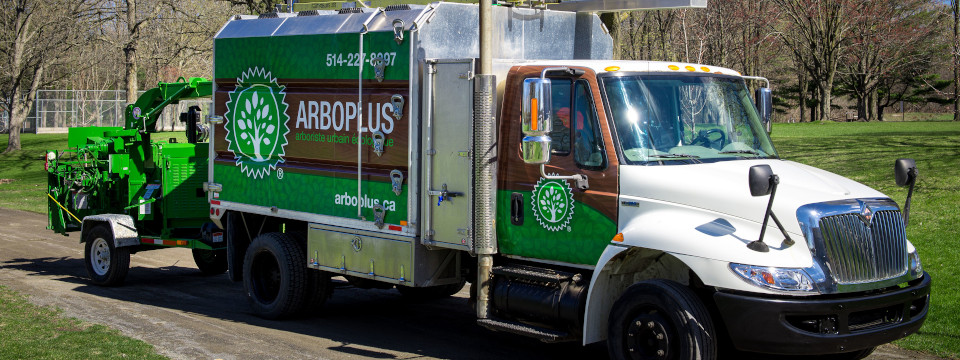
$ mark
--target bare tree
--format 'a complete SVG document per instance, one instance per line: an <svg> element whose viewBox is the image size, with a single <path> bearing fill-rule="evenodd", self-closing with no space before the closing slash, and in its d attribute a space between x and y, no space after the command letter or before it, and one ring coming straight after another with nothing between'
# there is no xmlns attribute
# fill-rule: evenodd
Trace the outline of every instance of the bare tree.
<svg viewBox="0 0 960 360"><path fill-rule="evenodd" d="M818 120L822 121L829 120L832 100L832 91L839 63L845 51L844 45L854 21L854 14L862 12L862 1L850 0L821 1L817 0L774 0L788 20L789 29L779 32L786 46L795 53L810 75L818 91L819 103Z"/></svg>
<svg viewBox="0 0 960 360"><path fill-rule="evenodd" d="M20 132L26 118L32 109L38 89L59 79L59 76L49 76L58 72L58 68L69 60L68 55L71 49L83 43L89 33L90 26L96 19L98 2L91 0L52 0L44 1L14 0L12 4L0 5L0 55L3 59L0 63L0 97L6 102L5 106L10 112L10 134L7 147L4 153L21 150Z"/></svg>
<svg viewBox="0 0 960 360"><path fill-rule="evenodd" d="M933 34L937 32L940 15L926 0L900 0L895 3L884 0L872 0L864 2L861 12L855 15L855 22L849 35L850 42L843 64L840 79L844 86L856 98L858 118L869 121L876 117L875 93L881 79L905 66L916 68L915 63L929 61L929 52L937 48Z"/></svg>

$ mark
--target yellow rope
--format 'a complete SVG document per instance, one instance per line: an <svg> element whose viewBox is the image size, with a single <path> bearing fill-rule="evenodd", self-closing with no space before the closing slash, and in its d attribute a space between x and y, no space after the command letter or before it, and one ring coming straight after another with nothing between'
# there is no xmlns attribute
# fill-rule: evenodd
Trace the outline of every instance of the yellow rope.
<svg viewBox="0 0 960 360"><path fill-rule="evenodd" d="M57 201L53 196L48 193L47 195L61 208L65 211L79 223L83 222L73 214L66 208Z"/></svg>

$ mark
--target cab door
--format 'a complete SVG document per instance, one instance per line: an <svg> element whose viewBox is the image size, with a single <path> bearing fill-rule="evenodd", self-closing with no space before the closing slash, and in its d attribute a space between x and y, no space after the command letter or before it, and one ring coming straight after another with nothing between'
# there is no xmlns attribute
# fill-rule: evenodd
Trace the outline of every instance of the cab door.
<svg viewBox="0 0 960 360"><path fill-rule="evenodd" d="M520 158L521 126L521 85L524 78L539 77L543 67L526 66L513 68L508 75L501 116L499 156L501 160L498 176L498 201L497 234L500 253L513 258L594 266L604 249L616 233L618 180L617 161L595 74L591 69L582 68L584 74L552 77L552 117L553 124L551 161L544 167L547 175L585 175L588 180L587 188L579 188L574 180L547 179L541 176L539 165L528 165Z"/></svg>

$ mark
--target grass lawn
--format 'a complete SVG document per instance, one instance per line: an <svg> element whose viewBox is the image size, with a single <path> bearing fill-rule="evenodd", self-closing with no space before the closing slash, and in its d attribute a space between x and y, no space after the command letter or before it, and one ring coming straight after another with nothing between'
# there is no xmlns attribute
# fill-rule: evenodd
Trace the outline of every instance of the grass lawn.
<svg viewBox="0 0 960 360"><path fill-rule="evenodd" d="M815 166L854 179L886 194L903 206L908 189L896 187L893 177L894 159L907 157L917 160L919 175L912 202L907 236L919 250L923 267L932 275L933 283L930 313L924 325L917 334L895 343L901 347L934 353L940 356L960 357L960 253L953 248L960 243L960 230L956 227L960 222L960 122L899 122L869 123L840 123L775 124L772 135L775 145L783 158Z"/></svg>
<svg viewBox="0 0 960 360"><path fill-rule="evenodd" d="M119 332L100 325L86 324L77 319L62 317L59 310L33 305L21 294L0 285L0 334L0 358L27 359L166 359L156 353L153 346L142 341L122 336Z"/></svg>

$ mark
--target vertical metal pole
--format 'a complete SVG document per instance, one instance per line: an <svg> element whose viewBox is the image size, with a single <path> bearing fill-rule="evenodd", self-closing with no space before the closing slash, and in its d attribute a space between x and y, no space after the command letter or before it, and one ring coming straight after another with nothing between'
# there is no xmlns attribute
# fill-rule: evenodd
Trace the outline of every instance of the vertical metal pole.
<svg viewBox="0 0 960 360"><path fill-rule="evenodd" d="M481 0L479 7L479 18L480 32L479 36L480 58L480 64L479 75L492 75L492 31L492 0Z"/></svg>
<svg viewBox="0 0 960 360"><path fill-rule="evenodd" d="M480 70L475 83L474 106L474 127L477 131L475 136L474 157L476 186L474 206L475 248L478 258L477 285L477 316L482 319L490 317L490 295L493 261L492 255L496 253L494 221L488 216L495 211L496 171L496 163L490 161L496 157L496 124L493 116L496 85L492 67L492 0L480 0L479 9L479 44Z"/></svg>

